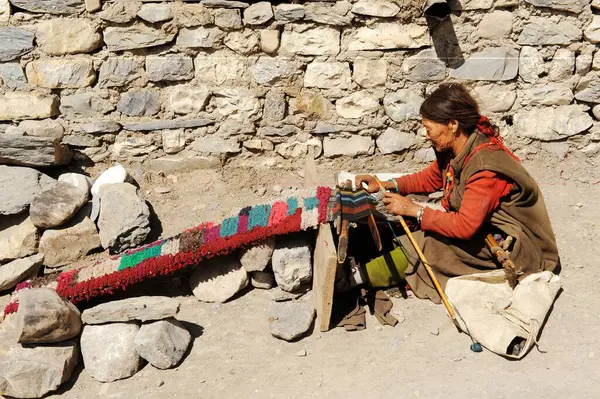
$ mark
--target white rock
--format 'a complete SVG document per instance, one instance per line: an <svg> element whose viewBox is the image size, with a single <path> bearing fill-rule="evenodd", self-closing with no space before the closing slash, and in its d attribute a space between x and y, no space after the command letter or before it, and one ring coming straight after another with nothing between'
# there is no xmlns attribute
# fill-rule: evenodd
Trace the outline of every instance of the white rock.
<svg viewBox="0 0 600 399"><path fill-rule="evenodd" d="M430 46L430 37L426 26L412 24L408 25L401 24L394 22L382 22L367 26L358 28L349 38L347 44L347 49L351 51L372 50L399 49L412 49Z"/></svg>
<svg viewBox="0 0 600 399"><path fill-rule="evenodd" d="M509 11L501 11L497 10L485 15L484 16L478 26L477 34L480 37L493 40L502 38L507 36L512 32L513 18L513 13Z"/></svg>
<svg viewBox="0 0 600 399"><path fill-rule="evenodd" d="M541 7L576 13L578 14L584 10L584 8L589 6L589 0L560 0L558 1L554 0L527 0L525 1L537 7Z"/></svg>
<svg viewBox="0 0 600 399"><path fill-rule="evenodd" d="M200 83L211 86L222 87L233 87L238 88L251 82L252 78L249 69L252 60L248 57L241 57L237 54L229 50L223 50L208 54L199 53L194 62L196 80Z"/></svg>
<svg viewBox="0 0 600 399"><path fill-rule="evenodd" d="M235 138L227 139L222 137L214 136L207 136L196 139L191 145L191 148L195 151L203 153L228 154L237 153L241 152L241 147L239 142Z"/></svg>
<svg viewBox="0 0 600 399"><path fill-rule="evenodd" d="M336 111L341 117L349 119L359 118L376 112L380 107L379 98L367 91L363 90L354 92L351 94L336 101Z"/></svg>
<svg viewBox="0 0 600 399"><path fill-rule="evenodd" d="M490 47L478 52L474 53L459 67L451 71L451 77L468 80L478 80L501 81L512 80L517 76L519 63L519 56L517 51L508 47Z"/></svg>
<svg viewBox="0 0 600 399"><path fill-rule="evenodd" d="M271 289L275 284L275 278L272 272L266 271L255 271L251 273L251 283L254 288L261 289Z"/></svg>
<svg viewBox="0 0 600 399"><path fill-rule="evenodd" d="M168 100L166 106L168 110L177 114L196 114L204 110L212 93L207 89L202 87L184 86L174 86L168 92Z"/></svg>
<svg viewBox="0 0 600 399"><path fill-rule="evenodd" d="M505 112L511 109L517 97L516 89L510 86L491 84L488 84L479 86L473 89L474 93L479 101L482 113L493 112Z"/></svg>
<svg viewBox="0 0 600 399"><path fill-rule="evenodd" d="M244 29L243 31L239 31L231 32L225 37L224 42L225 46L234 51L238 53L244 54L248 54L258 49L259 45L259 36L251 29Z"/></svg>
<svg viewBox="0 0 600 399"><path fill-rule="evenodd" d="M314 61L307 65L304 81L304 87L315 87L328 89L332 88L347 89L351 88L351 75L349 62L326 62Z"/></svg>
<svg viewBox="0 0 600 399"><path fill-rule="evenodd" d="M600 77L591 74L582 78L577 85L575 91L576 91L575 98L581 101L596 103L600 103Z"/></svg>
<svg viewBox="0 0 600 399"><path fill-rule="evenodd" d="M406 89L400 89L395 92L389 93L384 97L383 102L384 108L386 113L393 121L400 122L412 119L418 119L420 116L419 112L421 104L424 100L420 94L414 90Z"/></svg>
<svg viewBox="0 0 600 399"><path fill-rule="evenodd" d="M83 53L88 53L93 51L102 45L102 37L93 22L85 19L63 18L56 18L54 19L40 21L36 26L37 31L36 36L36 41L41 51L49 55L59 55Z"/></svg>
<svg viewBox="0 0 600 399"><path fill-rule="evenodd" d="M243 88L221 88L214 91L215 98L214 98L218 113L223 116L227 116L233 119L246 119L258 114L261 111L260 102L256 96L251 90Z"/></svg>
<svg viewBox="0 0 600 399"><path fill-rule="evenodd" d="M544 63L544 61L536 48L528 46L522 46L519 57L519 74L525 82L533 83L537 82L539 78L546 70Z"/></svg>
<svg viewBox="0 0 600 399"><path fill-rule="evenodd" d="M138 10L137 16L151 23L154 23L166 21L173 19L173 13L171 4L143 4L139 11Z"/></svg>
<svg viewBox="0 0 600 399"><path fill-rule="evenodd" d="M269 54L276 52L280 45L280 36L278 30L264 29L260 31L260 42L262 51Z"/></svg>
<svg viewBox="0 0 600 399"><path fill-rule="evenodd" d="M250 70L256 82L260 84L266 84L271 85L294 76L299 73L299 64L290 60L277 57L261 57L251 66Z"/></svg>
<svg viewBox="0 0 600 399"><path fill-rule="evenodd" d="M595 44L600 42L600 16L594 15L592 20L589 25L585 28L584 33L585 38L591 43Z"/></svg>
<svg viewBox="0 0 600 399"><path fill-rule="evenodd" d="M99 324L119 322L127 322L135 320L144 321L152 321L175 317L179 310L180 303L175 299L167 297L157 296L143 296L108 302L96 306L85 310L82 315L82 319L85 324Z"/></svg>
<svg viewBox="0 0 600 399"><path fill-rule="evenodd" d="M140 328L136 323L118 323L98 325L85 325L81 337L81 350L86 372L93 378L102 382L110 382L130 377L141 369L142 361L135 348L135 339Z"/></svg>
<svg viewBox="0 0 600 399"><path fill-rule="evenodd" d="M573 93L569 85L558 83L548 83L546 84L541 84L522 91L520 92L522 99L520 104L527 105L567 105L571 103L574 97Z"/></svg>
<svg viewBox="0 0 600 399"><path fill-rule="evenodd" d="M352 6L352 13L357 14L378 17L393 17L397 15L400 9L397 5L390 1L380 0L360 0Z"/></svg>
<svg viewBox="0 0 600 399"><path fill-rule="evenodd" d="M174 367L181 361L191 342L191 334L175 319L169 319L154 322L142 325L135 339L135 347L138 354L155 367L161 369L166 369Z"/></svg>
<svg viewBox="0 0 600 399"><path fill-rule="evenodd" d="M387 78L388 62L383 59L373 59L359 58L354 60L353 67L353 80L359 85L364 88L368 88L378 86L385 85Z"/></svg>
<svg viewBox="0 0 600 399"><path fill-rule="evenodd" d="M2 263L37 253L38 248L39 236L38 229L34 226L29 217L25 218L22 216L14 216L16 217L4 218L0 222L0 263Z"/></svg>
<svg viewBox="0 0 600 399"><path fill-rule="evenodd" d="M162 140L163 150L168 154L175 154L181 152L185 148L186 140L185 133L183 129L177 130L166 130L162 132Z"/></svg>
<svg viewBox="0 0 600 399"><path fill-rule="evenodd" d="M303 239L287 238L277 242L272 258L272 265L276 280L278 285L282 290L290 292L299 289L303 283L307 283L311 281L312 277L311 249L307 241Z"/></svg>
<svg viewBox="0 0 600 399"><path fill-rule="evenodd" d="M252 25L259 25L263 24L267 22L273 18L273 12L272 7L270 2L266 1L262 1L257 3L252 4L244 10L243 14L243 19L245 24Z"/></svg>
<svg viewBox="0 0 600 399"><path fill-rule="evenodd" d="M19 123L19 129L22 129L26 135L30 136L41 137L50 137L58 139L62 139L64 135L64 128L61 123L55 120L49 119L39 121L29 120L25 120Z"/></svg>
<svg viewBox="0 0 600 399"><path fill-rule="evenodd" d="M76 173L65 173L60 175L58 179L59 182L64 182L72 185L76 187L86 193L86 194L90 192L91 186L90 181L85 175Z"/></svg>
<svg viewBox="0 0 600 399"><path fill-rule="evenodd" d="M195 296L201 301L223 303L247 286L249 282L247 272L241 265L238 259L233 257L221 257L202 262L196 267L190 279L190 286Z"/></svg>
<svg viewBox="0 0 600 399"><path fill-rule="evenodd" d="M373 154L374 150L374 143L371 137L365 136L353 135L349 138L342 137L336 138L325 137L323 145L325 157L350 156Z"/></svg>
<svg viewBox="0 0 600 399"><path fill-rule="evenodd" d="M275 147L276 152L283 156L285 159L292 158L298 158L303 157L307 155L310 148L312 151L312 155L316 158L320 156L322 152L322 142L317 138L313 137L306 141L295 140L291 142L287 142L279 144Z"/></svg>
<svg viewBox="0 0 600 399"><path fill-rule="evenodd" d="M123 166L119 164L114 165L116 166L111 167L102 173L94 183L92 186L91 191L92 195L97 196L99 193L101 187L108 184L123 183L126 179L128 175L127 172Z"/></svg>
<svg viewBox="0 0 600 399"><path fill-rule="evenodd" d="M463 1L459 3L459 5L458 9L467 11L474 10L482 10L489 9L493 6L494 2L493 0L463 0Z"/></svg>
<svg viewBox="0 0 600 399"><path fill-rule="evenodd" d="M264 271L271 259L275 246L275 239L270 238L255 245L243 251L240 257L240 262L247 272L260 271Z"/></svg>
<svg viewBox="0 0 600 399"><path fill-rule="evenodd" d="M402 132L392 128L388 127L385 132L378 137L376 141L377 147L382 154L388 154L400 152L406 150L417 143L417 137L413 133Z"/></svg>
<svg viewBox="0 0 600 399"><path fill-rule="evenodd" d="M545 141L551 141L569 137L580 133L590 128L593 124L593 120L588 113L589 107L585 105L564 105L553 108L534 108L527 111L522 111L514 115L514 123L513 128L515 133L520 136Z"/></svg>
<svg viewBox="0 0 600 399"><path fill-rule="evenodd" d="M522 45L567 45L572 42L580 40L582 36L582 31L573 20L567 19L558 21L545 17L531 17L524 25L523 29L516 42Z"/></svg>
<svg viewBox="0 0 600 399"><path fill-rule="evenodd" d="M303 31L287 30L283 32L281 39L280 53L283 55L328 55L333 56L338 54L340 50L340 33L338 30L326 27L318 27Z"/></svg>

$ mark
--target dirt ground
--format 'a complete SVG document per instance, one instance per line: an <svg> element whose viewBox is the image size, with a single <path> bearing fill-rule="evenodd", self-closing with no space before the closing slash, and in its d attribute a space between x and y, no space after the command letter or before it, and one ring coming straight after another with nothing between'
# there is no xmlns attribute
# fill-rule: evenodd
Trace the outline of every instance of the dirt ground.
<svg viewBox="0 0 600 399"><path fill-rule="evenodd" d="M49 397L76 398L311 398L316 397L353 398L597 398L600 394L600 275L597 270L600 257L597 251L600 219L597 202L600 197L600 174L589 159L569 159L560 163L539 159L524 163L542 186L556 234L563 266L562 277L564 291L560 295L540 338L539 350L534 348L522 361L510 361L488 352L476 353L469 350L470 339L456 330L445 314L443 307L413 298L394 300L395 310L404 320L395 327L380 327L375 318L368 315L366 331L347 332L340 328L324 333L317 331L293 344L273 338L269 333L266 310L271 298L271 292L248 289L226 304L201 303L192 296L179 296L182 306L178 318L186 322L196 337L191 350L179 367L171 370L158 370L149 365L129 379L105 384L96 382L82 368L59 393ZM302 185L302 169L268 164L258 169L251 169L240 163L217 171L196 171L168 177L149 175L138 181L162 223L162 236L168 236L206 220L217 220L242 206L274 199L282 188L284 194ZM319 163L318 169L326 184L333 184L333 172L341 170L411 171L418 166L364 158L353 165L332 160ZM160 195L153 189L158 186L170 187L170 193ZM296 355L304 349L307 356Z"/></svg>

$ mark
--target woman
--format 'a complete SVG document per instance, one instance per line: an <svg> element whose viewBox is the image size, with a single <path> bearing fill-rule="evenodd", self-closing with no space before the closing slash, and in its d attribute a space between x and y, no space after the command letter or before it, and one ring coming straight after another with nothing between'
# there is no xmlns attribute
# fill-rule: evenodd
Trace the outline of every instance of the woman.
<svg viewBox="0 0 600 399"><path fill-rule="evenodd" d="M421 230L413 234L443 288L450 277L481 272L499 267L483 240L488 233L499 234L504 239L510 235L514 240L511 250L511 259L520 271L519 277L545 270L555 271L558 264L558 254L554 235L541 192L537 184L513 154L502 144L502 140L486 118L480 115L478 104L463 86L454 83L442 85L428 96L419 109L423 124L436 155L436 160L421 172L384 182L384 186L388 191L383 200L390 213L416 218ZM407 238L400 237L401 247L384 256L367 263L355 272L355 282L369 282L374 286L385 286L397 281L398 274L408 282L415 295L439 303L440 299L423 267L419 267L419 259ZM403 195L410 194L429 194L443 189L442 205L446 212L417 205ZM356 179L356 186L367 185L370 192L378 191L379 187L374 177L360 174ZM391 262L396 270L389 267Z"/></svg>

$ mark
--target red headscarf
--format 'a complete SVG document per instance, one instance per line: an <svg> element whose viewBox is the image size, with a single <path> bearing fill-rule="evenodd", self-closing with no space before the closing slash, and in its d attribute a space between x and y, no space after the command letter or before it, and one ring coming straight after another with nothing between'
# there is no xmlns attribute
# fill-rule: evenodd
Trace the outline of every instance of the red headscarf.
<svg viewBox="0 0 600 399"><path fill-rule="evenodd" d="M477 129L491 140L478 146L467 156L463 165L467 163L471 157L478 151L484 148L490 148L494 150L502 150L506 152L513 157L516 161L520 162L519 158L509 149L504 145L502 138L499 133L492 125L488 118L482 115L477 125Z"/></svg>

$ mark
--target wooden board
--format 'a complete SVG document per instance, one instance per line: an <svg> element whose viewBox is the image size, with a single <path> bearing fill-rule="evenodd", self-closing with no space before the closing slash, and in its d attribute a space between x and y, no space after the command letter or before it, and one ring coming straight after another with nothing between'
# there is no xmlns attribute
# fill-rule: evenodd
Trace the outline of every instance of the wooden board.
<svg viewBox="0 0 600 399"><path fill-rule="evenodd" d="M330 328L331 315L333 302L334 290L337 266L337 255L330 224L324 224L319 226L314 254L313 269L313 295L315 302L315 306L317 313L317 324L322 332L328 331Z"/></svg>

